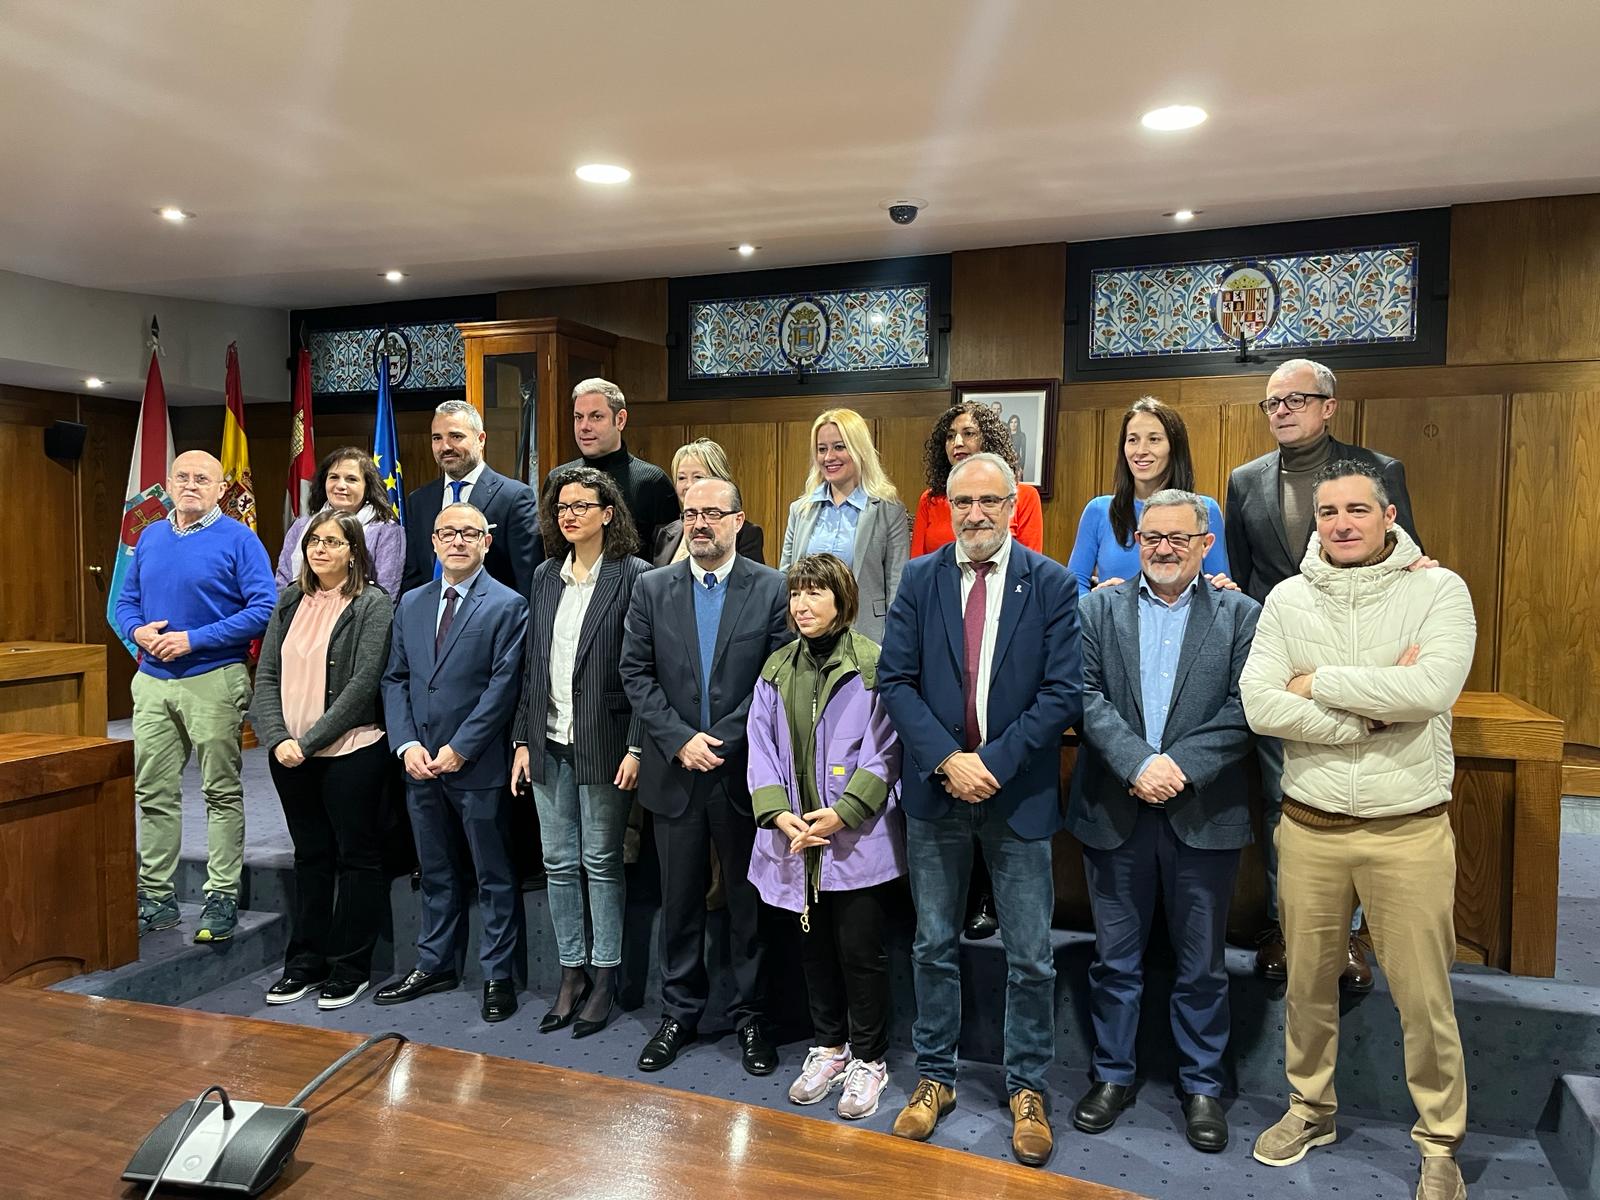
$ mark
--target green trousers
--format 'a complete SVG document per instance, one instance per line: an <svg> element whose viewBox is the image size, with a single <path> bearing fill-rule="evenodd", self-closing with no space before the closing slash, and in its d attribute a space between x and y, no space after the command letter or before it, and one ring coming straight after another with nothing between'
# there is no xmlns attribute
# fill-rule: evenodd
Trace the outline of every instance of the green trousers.
<svg viewBox="0 0 1600 1200"><path fill-rule="evenodd" d="M207 891L239 896L244 837L240 729L252 695L248 669L239 662L191 677L166 680L139 671L132 682L135 779L134 791L140 814L140 892L156 899L174 896L174 882L182 838L182 774L192 751L198 756L208 827Z"/></svg>

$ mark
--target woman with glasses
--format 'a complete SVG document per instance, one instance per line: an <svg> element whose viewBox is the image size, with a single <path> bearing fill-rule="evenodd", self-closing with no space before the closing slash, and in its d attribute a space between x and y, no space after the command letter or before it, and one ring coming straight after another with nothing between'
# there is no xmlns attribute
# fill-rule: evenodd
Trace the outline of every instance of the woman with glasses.
<svg viewBox="0 0 1600 1200"><path fill-rule="evenodd" d="M885 615L897 589L910 546L910 521L896 490L883 471L865 421L855 411L841 408L821 412L812 425L813 463L802 493L790 506L779 567L782 571L805 556L830 552L850 568L858 584L860 613L855 629L877 643L882 640Z"/></svg>
<svg viewBox="0 0 1600 1200"><path fill-rule="evenodd" d="M1005 424L989 405L968 401L950 407L935 424L925 445L924 462L927 485L919 500L912 535L911 558L931 553L956 540L946 493L946 481L950 471L962 461L979 452L993 452L1005 460L1020 480L1022 473L1019 450ZM1042 552L1043 536L1042 508L1036 487L1020 483L1009 530L1018 541L1036 551Z"/></svg>
<svg viewBox="0 0 1600 1200"><path fill-rule="evenodd" d="M887 1080L889 986L883 924L895 882L906 873L904 817L898 808L900 749L892 723L875 690L879 646L850 627L858 611L857 582L844 562L829 553L803 557L788 568L789 624L800 637L768 658L755 687L748 716L749 782L757 830L748 876L766 904L798 914L815 1043L789 1090L790 1101L803 1105L821 1103L836 1086L844 1087L836 1112L848 1120L873 1114Z"/></svg>
<svg viewBox="0 0 1600 1200"><path fill-rule="evenodd" d="M1095 587L1113 586L1138 575L1140 569L1138 547L1134 536L1146 498L1162 489L1196 490L1186 425L1176 409L1149 395L1133 403L1123 415L1114 472L1114 492L1091 499L1082 513L1075 543L1067 564L1077 578L1081 595ZM1229 571L1225 541L1219 537L1204 559L1202 569L1208 581ZM1214 499L1204 496L1210 515L1210 529L1223 529L1221 510Z"/></svg>
<svg viewBox="0 0 1600 1200"><path fill-rule="evenodd" d="M303 566L302 540L311 516L327 508L354 515L362 528L367 549L376 570L375 580L393 602L398 599L405 558L405 533L370 454L358 448L346 446L335 450L323 458L312 485L307 513L293 522L286 534L276 571L277 584L282 588L299 579Z"/></svg>
<svg viewBox="0 0 1600 1200"><path fill-rule="evenodd" d="M674 454L670 473L675 485L680 509L689 486L698 479L713 478L734 482L728 457L719 443L707 438L700 438L680 447ZM682 518L661 526L652 549L651 559L655 566L665 566L682 560L689 554ZM764 536L762 528L747 519L737 535L736 554L764 564Z"/></svg>
<svg viewBox="0 0 1600 1200"><path fill-rule="evenodd" d="M320 1009L337 1009L355 1001L369 986L372 952L388 912L388 882L382 867L382 790L389 759L379 708L379 689L389 652L394 603L372 580L375 569L358 515L328 506L309 518L295 548L301 565L297 579L283 590L263 638L251 713L252 726L269 753L268 763L294 847L294 901L283 975L266 991L268 1004L287 1004L317 990Z"/></svg>
<svg viewBox="0 0 1600 1200"><path fill-rule="evenodd" d="M621 954L624 895L623 842L639 765L639 732L619 676L624 624L635 582L650 566L635 556L639 539L621 491L608 473L589 467L569 467L553 472L544 487L539 508L543 542L551 556L536 568L531 585L524 685L515 725L511 791L521 796L530 785L539 819L551 917L563 974L555 1000L539 1024L542 1033L572 1025L574 1038L601 1031L611 1018Z"/></svg>

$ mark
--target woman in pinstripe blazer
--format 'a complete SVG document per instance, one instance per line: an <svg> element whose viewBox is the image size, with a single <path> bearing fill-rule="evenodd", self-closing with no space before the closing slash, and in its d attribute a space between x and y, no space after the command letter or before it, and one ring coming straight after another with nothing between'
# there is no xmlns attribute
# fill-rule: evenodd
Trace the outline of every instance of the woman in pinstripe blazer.
<svg viewBox="0 0 1600 1200"><path fill-rule="evenodd" d="M650 567L636 556L639 540L625 501L611 476L588 466L556 470L546 482L539 507L544 544L552 555L535 569L531 585L524 687L514 727L515 754L510 788L518 794L531 785L539 819L550 909L563 974L556 1000L539 1024L542 1033L572 1025L575 1038L597 1033L610 1019L621 949L624 892L623 841L638 769L638 734L618 671L624 624L635 580ZM586 943L584 877L593 936L592 950Z"/></svg>

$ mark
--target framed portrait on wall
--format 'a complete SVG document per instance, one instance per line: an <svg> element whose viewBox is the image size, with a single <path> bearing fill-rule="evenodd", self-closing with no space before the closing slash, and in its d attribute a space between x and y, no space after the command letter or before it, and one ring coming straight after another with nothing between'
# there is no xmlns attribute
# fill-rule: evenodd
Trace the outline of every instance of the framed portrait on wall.
<svg viewBox="0 0 1600 1200"><path fill-rule="evenodd" d="M952 387L952 403L976 402L990 407L1010 433L1020 466L1019 482L1030 484L1037 489L1042 500L1050 500L1058 397L1058 381L1054 379L957 382Z"/></svg>

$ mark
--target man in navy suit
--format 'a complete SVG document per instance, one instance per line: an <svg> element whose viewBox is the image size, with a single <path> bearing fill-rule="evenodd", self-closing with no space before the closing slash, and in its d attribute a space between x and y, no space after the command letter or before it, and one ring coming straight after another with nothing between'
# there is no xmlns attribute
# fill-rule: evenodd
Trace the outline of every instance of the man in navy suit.
<svg viewBox="0 0 1600 1200"><path fill-rule="evenodd" d="M471 403L452 399L437 406L431 427L431 451L443 474L411 492L406 501L407 550L401 590L404 594L440 576L431 538L435 517L446 504L469 502L486 516L495 542L485 561L489 576L522 596L528 595L534 569L541 560L535 495L528 485L495 472L484 460L486 436L481 415Z"/></svg>
<svg viewBox="0 0 1600 1200"><path fill-rule="evenodd" d="M1044 1100L1046 1072L1054 1057L1054 967L1049 928L1054 904L1050 838L1060 828L1059 761L1061 736L1081 715L1081 674L1076 583L1063 566L1017 543L1008 532L1018 490L1013 471L997 454L979 453L957 465L946 484L957 542L908 563L886 621L878 687L905 747L902 783L911 889L917 913L913 958L917 1013L912 1032L920 1079L893 1127L896 1135L924 1141L954 1104L961 1000L959 941L975 842L989 864L1008 967L1004 1055L1013 1121L1013 1150L1020 1162L1040 1166L1050 1157L1053 1139Z"/></svg>
<svg viewBox="0 0 1600 1200"><path fill-rule="evenodd" d="M783 574L735 554L736 537L744 519L738 488L728 480L706 479L693 483L685 494L683 519L690 550L686 561L647 572L636 581L627 617L619 672L634 714L643 730L638 799L652 815L661 874L662 1024L640 1053L639 1069L653 1072L672 1064L682 1047L694 1040L709 996L704 947L710 846L715 846L725 888L734 994L728 1009L738 1032L744 1069L752 1075L769 1075L777 1066L777 1051L764 1027L764 986L759 896L747 877L755 833L747 781L747 719L755 683L770 654L794 638L787 625L788 593Z"/></svg>
<svg viewBox="0 0 1600 1200"><path fill-rule="evenodd" d="M1075 1127L1092 1134L1108 1131L1133 1097L1144 958L1159 890L1178 964L1171 1002L1188 1141L1199 1150L1219 1153L1228 1143L1228 1126L1220 1101L1230 1023L1229 983L1224 964L1226 923L1241 850L1251 839L1246 767L1253 742L1238 684L1254 635L1260 606L1242 591L1213 589L1201 577L1202 560L1215 541L1205 500L1189 491L1162 490L1145 501L1138 534L1141 576L1091 593L1080 602L1084 672L1082 744L1072 782L1067 826L1080 841L1096 931L1096 958L1088 973L1095 1044L1092 1087L1073 1110Z"/></svg>
<svg viewBox="0 0 1600 1200"><path fill-rule="evenodd" d="M482 1014L486 1021L504 1020L515 1012L522 930L520 898L510 850L509 798L504 785L510 774L509 728L517 707L527 615L526 599L491 578L484 565L493 542L485 515L469 503L444 507L431 523L442 571L441 579L405 593L398 606L383 692L387 733L407 775L407 802L420 866L422 905L416 969L375 994L377 1004L395 1004L456 987L465 958L468 897L476 892L481 926L480 957L484 978Z"/></svg>

